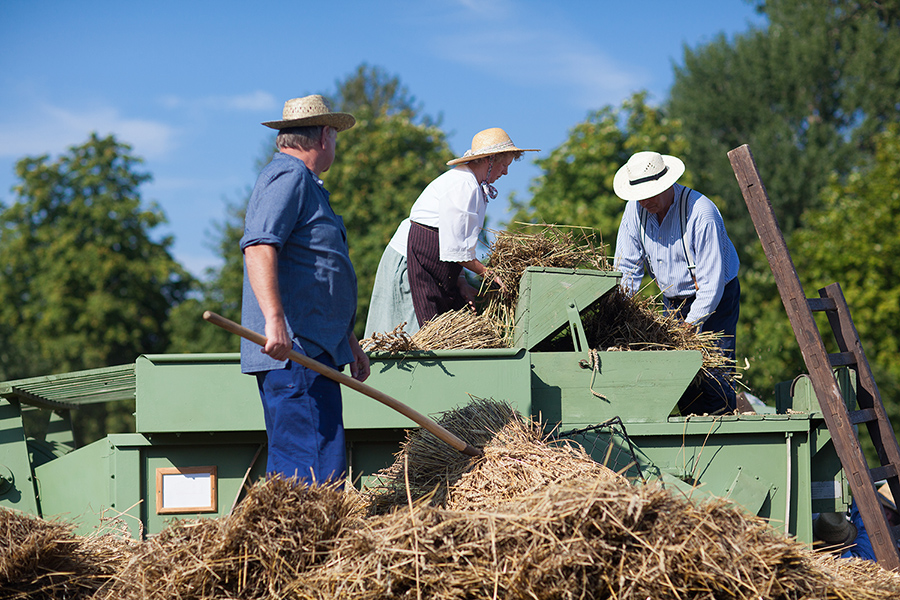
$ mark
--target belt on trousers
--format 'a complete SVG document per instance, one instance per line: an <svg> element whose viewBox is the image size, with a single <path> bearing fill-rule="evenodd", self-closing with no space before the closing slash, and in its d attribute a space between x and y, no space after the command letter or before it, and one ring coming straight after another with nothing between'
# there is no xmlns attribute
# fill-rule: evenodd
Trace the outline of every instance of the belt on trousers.
<svg viewBox="0 0 900 600"><path fill-rule="evenodd" d="M436 232L439 229L436 227L426 225L413 221L411 221L411 223L424 228L428 230Z"/></svg>
<svg viewBox="0 0 900 600"><path fill-rule="evenodd" d="M691 295L689 296L666 297L667 301L674 305L678 305L682 304L687 301L692 300L696 297Z"/></svg>

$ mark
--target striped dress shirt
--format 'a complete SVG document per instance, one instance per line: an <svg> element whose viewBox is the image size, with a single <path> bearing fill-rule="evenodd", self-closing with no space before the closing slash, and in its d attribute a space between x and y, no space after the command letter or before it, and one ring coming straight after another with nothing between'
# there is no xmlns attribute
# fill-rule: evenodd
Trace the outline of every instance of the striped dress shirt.
<svg viewBox="0 0 900 600"><path fill-rule="evenodd" d="M672 299L695 297L686 319L688 323L702 323L718 306L724 287L738 274L739 260L733 244L727 235L722 217L716 206L705 195L675 183L675 199L662 222L642 208L638 201L629 201L626 206L617 236L615 259L615 268L623 274L621 284L627 293L634 294L639 287L647 266L663 293L665 306L672 308ZM683 188L687 204L687 217L684 242L695 264L696 290L688 266L688 261L682 241L681 205ZM642 214L650 218L643 218L646 226L642 227Z"/></svg>

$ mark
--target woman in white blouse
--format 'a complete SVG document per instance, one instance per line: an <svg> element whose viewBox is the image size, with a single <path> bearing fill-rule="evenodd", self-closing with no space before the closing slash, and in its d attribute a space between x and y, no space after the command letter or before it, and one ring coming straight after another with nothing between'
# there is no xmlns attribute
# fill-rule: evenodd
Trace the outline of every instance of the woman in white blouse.
<svg viewBox="0 0 900 600"><path fill-rule="evenodd" d="M475 310L475 289L468 284L462 272L463 267L482 277L487 268L476 258L476 245L484 223L487 202L498 195L493 183L506 174L510 164L525 152L538 150L517 148L503 129L491 128L474 135L471 147L464 155L446 163L454 168L438 177L427 186L412 207L408 221L404 220L385 252L376 277L366 329L366 337L375 332L389 331L406 320L409 325L405 330L411 333L436 315L468 306ZM408 237L401 239L408 227Z"/></svg>

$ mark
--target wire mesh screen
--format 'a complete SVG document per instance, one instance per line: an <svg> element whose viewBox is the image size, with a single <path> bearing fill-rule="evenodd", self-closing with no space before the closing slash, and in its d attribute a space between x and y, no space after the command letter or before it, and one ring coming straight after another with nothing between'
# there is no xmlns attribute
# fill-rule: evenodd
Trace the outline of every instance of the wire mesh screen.
<svg viewBox="0 0 900 600"><path fill-rule="evenodd" d="M558 439L565 439L574 441L580 444L594 460L632 480L637 480L647 483L638 461L635 448L628 436L623 423L619 417L614 417L599 424L557 433L554 437Z"/></svg>

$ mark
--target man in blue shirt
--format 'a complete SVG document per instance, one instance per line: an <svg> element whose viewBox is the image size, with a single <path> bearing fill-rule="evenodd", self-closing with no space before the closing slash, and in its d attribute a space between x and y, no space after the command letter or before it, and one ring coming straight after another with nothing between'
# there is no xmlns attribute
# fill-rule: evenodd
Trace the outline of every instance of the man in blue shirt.
<svg viewBox="0 0 900 600"><path fill-rule="evenodd" d="M727 235L722 217L715 205L706 196L677 183L685 169L684 163L676 157L652 152L637 152L617 172L614 179L615 194L627 202L618 233L615 256L616 267L623 275L621 284L628 294L636 293L646 272L655 279L662 293L665 306L702 331L721 332L720 347L733 366L735 355L735 334L739 312L740 286L737 278L739 261L735 248ZM736 407L735 391L725 372L704 375L684 393L678 404L681 414L714 414L734 411Z"/></svg>
<svg viewBox="0 0 900 600"><path fill-rule="evenodd" d="M315 95L286 101L282 120L262 123L279 131L276 140L277 153L260 174L247 207L244 234L240 242L244 257L242 324L268 338L263 348L242 339L241 362L242 372L256 375L263 406L268 440L267 475L279 474L309 482L341 481L347 473L340 384L286 358L293 349L335 369L349 364L351 376L363 382L369 374L369 362L353 332L356 314L357 280L349 257L345 226L332 209L320 175L329 169L335 157L337 133L355 125L353 115L332 112L322 96Z"/></svg>

